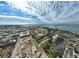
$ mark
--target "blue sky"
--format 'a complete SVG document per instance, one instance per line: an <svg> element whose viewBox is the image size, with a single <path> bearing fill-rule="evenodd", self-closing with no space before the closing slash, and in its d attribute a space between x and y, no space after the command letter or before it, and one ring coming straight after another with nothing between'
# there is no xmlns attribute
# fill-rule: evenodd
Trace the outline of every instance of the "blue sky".
<svg viewBox="0 0 79 59"><path fill-rule="evenodd" d="M74 23L72 22L76 23L77 22L78 24L79 20L79 2L74 2L70 1L70 2L65 1L67 2L62 1L58 2L59 1L29 1L31 2L27 1L20 1L13 0L9 1L0 1L0 24L7 24L8 21L8 24L36 24L47 23L45 24L52 23L50 24L57 23Z"/></svg>

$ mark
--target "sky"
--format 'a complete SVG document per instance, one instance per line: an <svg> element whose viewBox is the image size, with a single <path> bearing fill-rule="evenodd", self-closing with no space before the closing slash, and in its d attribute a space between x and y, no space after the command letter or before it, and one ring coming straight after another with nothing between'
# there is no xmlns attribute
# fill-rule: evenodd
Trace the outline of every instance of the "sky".
<svg viewBox="0 0 79 59"><path fill-rule="evenodd" d="M7 1L0 1L0 24L43 24L41 23L45 24L49 24L64 23L71 23L78 24L79 22L79 2L71 1L26 1L28 0L24 1L18 1L14 0L11 0Z"/></svg>

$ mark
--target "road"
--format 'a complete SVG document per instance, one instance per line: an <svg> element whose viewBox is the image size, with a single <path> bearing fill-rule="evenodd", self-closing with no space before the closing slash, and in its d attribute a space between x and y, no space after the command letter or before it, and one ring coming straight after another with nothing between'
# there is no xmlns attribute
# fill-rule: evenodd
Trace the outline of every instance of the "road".
<svg viewBox="0 0 79 59"><path fill-rule="evenodd" d="M43 41L38 45L41 46L41 44L42 44L49 40L50 39L47 39Z"/></svg>

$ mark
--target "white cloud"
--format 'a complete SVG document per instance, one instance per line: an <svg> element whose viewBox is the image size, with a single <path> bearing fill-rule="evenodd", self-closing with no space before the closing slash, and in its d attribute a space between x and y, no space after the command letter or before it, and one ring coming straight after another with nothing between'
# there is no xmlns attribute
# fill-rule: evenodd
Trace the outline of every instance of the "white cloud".
<svg viewBox="0 0 79 59"><path fill-rule="evenodd" d="M23 20L31 20L32 18L21 17L17 16L12 16L0 15L0 18L15 18Z"/></svg>
<svg viewBox="0 0 79 59"><path fill-rule="evenodd" d="M40 2L41 1L37 2L37 1L27 1L27 0L24 0L24 1L21 0L21 1L18 1L18 0L10 0L8 2L10 6L12 6L14 10L14 8L19 8L22 11L31 15L33 15L37 17L38 23L40 21L40 22L46 22L46 23L55 23L56 22L57 23L58 22L58 23L63 23L63 22L70 22L71 20L68 21L68 20L65 20L65 18L70 16L76 13L77 12L79 11L79 8L78 9L77 8L75 9L74 7L72 8L72 6L73 4L72 3L69 3L71 5L65 6L66 3L61 4L61 3L57 2L50 3L50 2ZM29 20L33 20L33 18L30 16L28 17L26 16L26 17L18 17L18 16L5 16L5 17L9 17L9 18L17 18L22 20L28 20L29 21ZM41 14L43 14L46 13L46 15L43 16ZM61 6L64 6L61 8ZM58 12L61 11L61 13ZM0 17L3 17L3 16L0 16ZM72 10L72 9L74 9ZM70 11L68 12L68 11ZM74 2L73 2L74 3Z"/></svg>
<svg viewBox="0 0 79 59"><path fill-rule="evenodd" d="M4 20L2 22L0 22L0 24L39 24L35 22L35 21L33 22L33 19L31 18L18 17L18 16L5 16L5 15L0 15L0 20L5 19L5 21ZM13 21L13 19L16 21ZM12 20L12 21L9 21L9 20ZM8 18L8 21L7 18ZM8 22L6 23L6 22ZM12 21L13 21L13 22Z"/></svg>

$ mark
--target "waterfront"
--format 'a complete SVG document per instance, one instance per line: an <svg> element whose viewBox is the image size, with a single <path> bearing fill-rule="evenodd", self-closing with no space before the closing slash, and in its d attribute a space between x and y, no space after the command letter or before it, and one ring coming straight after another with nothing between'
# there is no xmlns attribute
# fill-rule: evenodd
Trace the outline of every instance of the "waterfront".
<svg viewBox="0 0 79 59"><path fill-rule="evenodd" d="M69 31L74 33L79 34L79 26L77 25L67 25L69 24L65 25L67 24L63 25L59 25L53 24L50 24L46 25L47 27L61 29L59 30L64 30Z"/></svg>

